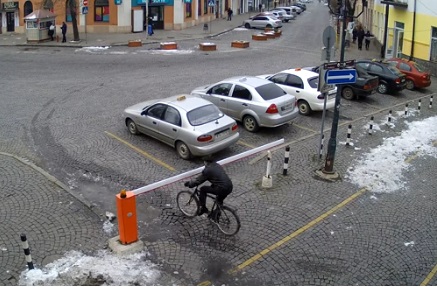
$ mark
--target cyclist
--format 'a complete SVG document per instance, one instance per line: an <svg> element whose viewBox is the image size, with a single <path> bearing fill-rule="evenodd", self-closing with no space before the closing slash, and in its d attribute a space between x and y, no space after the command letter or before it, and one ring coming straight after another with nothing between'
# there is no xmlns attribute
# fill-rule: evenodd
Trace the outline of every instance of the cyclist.
<svg viewBox="0 0 437 287"><path fill-rule="evenodd" d="M232 182L220 164L217 163L209 156L203 158L204 163L205 167L200 175L196 179L189 181L185 182L185 186L192 188L205 182L208 181L212 184L209 186L204 186L200 187L199 192L200 209L197 215L201 215L209 212L206 206L206 198L208 193L216 195L217 202L220 204L223 204L224 199L232 192L233 188Z"/></svg>

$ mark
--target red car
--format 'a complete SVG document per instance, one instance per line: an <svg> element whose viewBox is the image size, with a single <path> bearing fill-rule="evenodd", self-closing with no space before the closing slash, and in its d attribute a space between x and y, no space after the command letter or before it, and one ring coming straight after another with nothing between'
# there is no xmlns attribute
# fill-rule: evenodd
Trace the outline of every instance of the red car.
<svg viewBox="0 0 437 287"><path fill-rule="evenodd" d="M396 66L400 71L406 75L406 89L412 90L415 88L424 88L430 86L431 82L430 73L425 71L421 66L416 63L416 62L398 58L387 59L388 63Z"/></svg>

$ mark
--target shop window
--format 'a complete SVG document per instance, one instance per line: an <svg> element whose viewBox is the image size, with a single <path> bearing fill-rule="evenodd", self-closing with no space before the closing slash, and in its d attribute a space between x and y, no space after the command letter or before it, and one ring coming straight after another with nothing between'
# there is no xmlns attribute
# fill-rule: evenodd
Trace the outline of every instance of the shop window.
<svg viewBox="0 0 437 287"><path fill-rule="evenodd" d="M97 22L109 22L109 4L108 0L96 0L95 3L95 15L94 20Z"/></svg>
<svg viewBox="0 0 437 287"><path fill-rule="evenodd" d="M187 18L191 18L192 16L192 4L190 3L185 3L185 17Z"/></svg>
<svg viewBox="0 0 437 287"><path fill-rule="evenodd" d="M33 6L31 2L30 1L26 1L24 5L24 17L28 15L33 12Z"/></svg>
<svg viewBox="0 0 437 287"><path fill-rule="evenodd" d="M437 27L432 27L431 44L431 50L430 61L437 62Z"/></svg>

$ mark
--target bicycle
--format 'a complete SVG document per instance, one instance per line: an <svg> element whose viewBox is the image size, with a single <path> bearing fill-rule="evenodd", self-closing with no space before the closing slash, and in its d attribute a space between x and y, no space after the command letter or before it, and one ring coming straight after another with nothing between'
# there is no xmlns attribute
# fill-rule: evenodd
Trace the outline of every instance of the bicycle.
<svg viewBox="0 0 437 287"><path fill-rule="evenodd" d="M228 236L232 236L236 234L239 230L241 226L239 218L234 210L229 207L225 206L217 202L216 196L211 195L207 193L207 197L213 199L213 205L210 212L209 211L208 217L219 229L223 233ZM184 190L179 192L176 199L179 210L186 216L191 218L197 215L200 208L199 197L199 193L198 186L195 186L195 190L193 191Z"/></svg>

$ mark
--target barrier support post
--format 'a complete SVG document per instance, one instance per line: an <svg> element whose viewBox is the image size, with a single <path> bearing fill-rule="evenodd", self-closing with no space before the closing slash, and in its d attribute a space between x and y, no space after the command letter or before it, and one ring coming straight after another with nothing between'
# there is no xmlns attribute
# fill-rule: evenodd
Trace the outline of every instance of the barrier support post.
<svg viewBox="0 0 437 287"><path fill-rule="evenodd" d="M136 206L136 200L135 196L133 192L123 190L118 194L116 196L117 215L118 221L119 235L119 239L122 244L126 245L137 241L138 239L137 217Z"/></svg>

